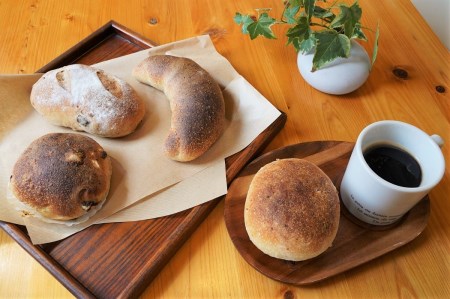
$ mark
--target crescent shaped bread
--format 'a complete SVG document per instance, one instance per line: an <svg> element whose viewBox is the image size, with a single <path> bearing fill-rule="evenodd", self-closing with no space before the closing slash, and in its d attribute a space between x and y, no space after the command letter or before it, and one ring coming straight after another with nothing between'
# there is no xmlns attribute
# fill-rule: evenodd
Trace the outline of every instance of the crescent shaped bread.
<svg viewBox="0 0 450 299"><path fill-rule="evenodd" d="M110 188L110 180L112 172L111 159L100 145L90 137L72 133L50 133L33 141L15 163L10 180L10 188L13 195L21 202L47 218L59 220L68 220L75 219L84 215L93 207L98 205L105 200Z"/></svg>
<svg viewBox="0 0 450 299"><path fill-rule="evenodd" d="M78 64L74 64L47 72L33 85L30 98L32 105L39 114L55 125L67 127L77 131L83 131L103 137L121 137L132 133L143 119L145 112L145 104L129 84L123 80L94 67Z"/></svg>
<svg viewBox="0 0 450 299"><path fill-rule="evenodd" d="M244 221L247 232L252 243L263 252L268 255L276 258L293 261L300 261L316 257L330 247L337 233L340 216L340 205L337 190L328 176L317 166L303 159L290 158L277 160L266 165L260 169L252 179L246 198L244 214Z"/></svg>
<svg viewBox="0 0 450 299"><path fill-rule="evenodd" d="M224 130L225 122L225 108L223 95L219 86L209 73L193 61L187 58L164 55L155 55L147 58L134 68L133 75L138 81L152 86L164 92L169 100L172 113L171 118L171 129L166 138L164 148L165 154L173 160L182 161L190 161L196 159L208 150L219 138Z"/></svg>

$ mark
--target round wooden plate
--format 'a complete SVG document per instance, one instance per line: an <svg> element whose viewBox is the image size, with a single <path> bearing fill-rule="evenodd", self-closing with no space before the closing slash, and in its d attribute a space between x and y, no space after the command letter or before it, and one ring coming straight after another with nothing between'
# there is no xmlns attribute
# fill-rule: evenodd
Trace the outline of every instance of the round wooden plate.
<svg viewBox="0 0 450 299"><path fill-rule="evenodd" d="M244 225L244 205L248 189L253 177L261 167L277 159L290 158L302 158L314 163L322 169L331 179L338 189L352 150L355 143L333 141L317 141L297 144L281 148L266 154L258 158L245 167L231 185L225 200L224 218L230 236L235 246L245 260L261 273L275 280L296 285L311 284L348 270L389 252L402 246L416 238L426 227L430 211L430 204L428 196L421 201L397 223L389 227L372 227L362 225L353 220L342 204L339 229L332 246L316 258L300 262L292 262L274 258L265 254L253 245L249 238Z"/></svg>

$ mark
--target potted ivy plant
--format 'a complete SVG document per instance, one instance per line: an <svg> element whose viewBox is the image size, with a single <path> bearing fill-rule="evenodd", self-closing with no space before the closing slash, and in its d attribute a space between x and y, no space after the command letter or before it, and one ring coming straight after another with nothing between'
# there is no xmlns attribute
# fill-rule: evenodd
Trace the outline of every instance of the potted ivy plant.
<svg viewBox="0 0 450 299"><path fill-rule="evenodd" d="M292 45L298 53L297 62L299 70L304 79L313 87L323 92L333 94L345 94L353 91L360 87L367 79L378 52L378 45L379 27L375 31L375 41L371 60L365 50L356 40L367 42L367 38L363 30L374 31L362 26L361 22L362 10L357 0L352 5L335 1L329 5L326 0L285 0L281 17L277 19L270 15L271 8L257 8L255 15L236 13L233 20L242 27L242 32L249 35L252 40L260 36L270 39L276 39L275 35L271 28L274 25L287 26L286 36L288 45Z"/></svg>

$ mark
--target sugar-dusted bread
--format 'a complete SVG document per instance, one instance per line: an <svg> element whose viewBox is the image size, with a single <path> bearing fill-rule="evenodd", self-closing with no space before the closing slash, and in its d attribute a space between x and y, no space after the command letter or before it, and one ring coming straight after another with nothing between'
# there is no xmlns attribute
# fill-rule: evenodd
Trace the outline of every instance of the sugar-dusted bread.
<svg viewBox="0 0 450 299"><path fill-rule="evenodd" d="M224 130L225 120L225 108L223 95L219 86L209 73L192 60L185 58L166 55L155 55L147 58L134 68L133 75L138 81L152 86L164 92L169 100L172 113L171 120L171 128L165 142L164 149L167 156L174 160L181 161L191 161L202 155L218 140Z"/></svg>
<svg viewBox="0 0 450 299"><path fill-rule="evenodd" d="M69 220L77 218L87 213L91 208L100 204L106 199L110 186L110 181L112 170L110 157L98 143L89 137L72 133L50 133L33 141L15 163L10 180L10 187L13 195L20 201L45 217L58 220Z"/></svg>
<svg viewBox="0 0 450 299"><path fill-rule="evenodd" d="M268 255L276 258L293 261L300 261L316 257L330 247L336 235L339 226L340 206L338 195L335 187L327 175L315 165L305 160L291 158L278 160L268 164L261 168L252 179L245 203L244 218L246 229L251 240L257 248Z"/></svg>
<svg viewBox="0 0 450 299"><path fill-rule="evenodd" d="M70 128L77 131L83 131L103 137L120 137L132 133L143 119L145 112L145 104L127 82L103 71L86 65L74 64L47 72L33 85L31 93L31 103L37 112L53 124Z"/></svg>

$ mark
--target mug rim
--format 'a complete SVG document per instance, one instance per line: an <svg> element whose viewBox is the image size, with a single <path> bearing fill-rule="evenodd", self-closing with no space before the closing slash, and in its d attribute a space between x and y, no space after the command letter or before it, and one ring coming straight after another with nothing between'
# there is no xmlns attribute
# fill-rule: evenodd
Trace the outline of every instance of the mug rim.
<svg viewBox="0 0 450 299"><path fill-rule="evenodd" d="M439 183L442 179L445 173L445 160L441 149L437 143L431 138L431 135L429 135L419 128L411 124L396 120L382 120L370 124L363 129L360 133L356 142L355 147L358 146L357 153L359 157L363 162L363 166L366 171L379 182L386 187L402 192L409 193L416 193L425 191L430 190ZM423 185L422 184L416 187L407 187L401 186L391 183L386 180L382 178L373 171L368 164L363 155L362 140L370 130L371 130L375 127L381 126L384 125L394 125L407 127L415 131L423 137L428 137L423 139L427 141L430 145L438 154L439 164L436 170L438 172L434 181L430 183ZM422 165L420 164L420 165L422 169Z"/></svg>

